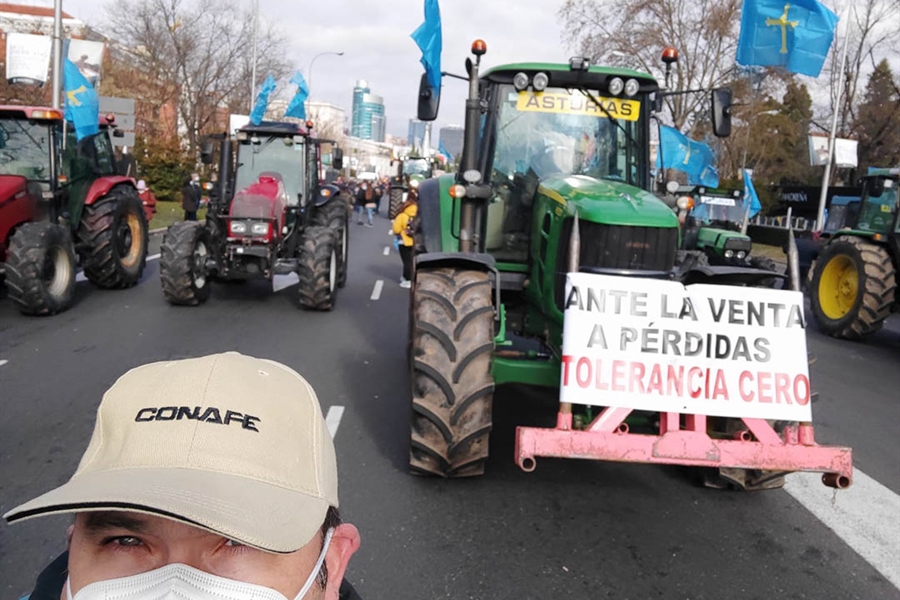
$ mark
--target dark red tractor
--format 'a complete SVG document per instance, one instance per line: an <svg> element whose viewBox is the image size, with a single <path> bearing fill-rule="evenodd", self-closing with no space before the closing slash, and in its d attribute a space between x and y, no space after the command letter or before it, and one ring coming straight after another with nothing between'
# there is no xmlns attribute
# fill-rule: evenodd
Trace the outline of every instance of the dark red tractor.
<svg viewBox="0 0 900 600"><path fill-rule="evenodd" d="M310 123L304 128L294 123L264 122L257 126L249 125L236 132L234 138L220 135L218 186L212 190L206 222L178 222L168 229L162 244L160 270L163 293L170 303L178 305L198 305L208 300L212 281L273 280L274 276L295 273L299 278L298 301L303 308L329 311L334 305L338 289L345 284L348 253L348 205L335 186L320 181L322 141L312 136ZM208 141L203 152L204 163L213 163L213 143ZM335 148L333 160L339 169L342 161L340 149Z"/></svg>
<svg viewBox="0 0 900 600"><path fill-rule="evenodd" d="M101 288L126 288L138 283L145 265L148 237L147 221L132 178L119 175L110 136L115 134L114 117L102 117L100 132L77 141L74 130L66 124L60 109L0 105L0 256L9 296L23 314L50 315L68 309L73 299L76 271L79 262L87 279Z"/></svg>

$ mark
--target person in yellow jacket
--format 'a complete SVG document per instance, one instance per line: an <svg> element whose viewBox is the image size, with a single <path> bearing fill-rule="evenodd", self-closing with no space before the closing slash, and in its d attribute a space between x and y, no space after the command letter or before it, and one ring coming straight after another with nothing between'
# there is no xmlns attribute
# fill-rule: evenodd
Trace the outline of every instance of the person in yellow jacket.
<svg viewBox="0 0 900 600"><path fill-rule="evenodd" d="M397 239L397 245L403 264L403 272L399 287L410 288L413 273L414 249L414 235L415 219L418 208L416 195L411 192L407 200L401 207L400 211L393 221L393 232Z"/></svg>

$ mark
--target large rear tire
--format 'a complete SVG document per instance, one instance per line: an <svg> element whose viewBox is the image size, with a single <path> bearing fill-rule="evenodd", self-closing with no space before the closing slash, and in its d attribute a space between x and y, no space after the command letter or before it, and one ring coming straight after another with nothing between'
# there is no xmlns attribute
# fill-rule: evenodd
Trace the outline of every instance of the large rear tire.
<svg viewBox="0 0 900 600"><path fill-rule="evenodd" d="M302 307L310 310L329 311L334 307L337 292L338 260L334 232L328 227L310 226L303 234L298 260L298 274L299 278L298 293L299 303Z"/></svg>
<svg viewBox="0 0 900 600"><path fill-rule="evenodd" d="M162 242L160 261L160 275L162 290L167 300L174 305L196 306L203 303L209 298L211 287L211 279L207 270L207 261L210 257L210 248L207 230L199 222L178 222L169 227Z"/></svg>
<svg viewBox="0 0 900 600"><path fill-rule="evenodd" d="M444 268L419 268L415 274L410 329L411 342L410 349L412 400L410 469L415 474L449 477L477 476L483 474L489 451L489 436L492 424L492 401L494 385L490 367L493 348L493 311L491 286L488 274L482 271Z"/></svg>
<svg viewBox="0 0 900 600"><path fill-rule="evenodd" d="M141 202L134 189L127 186L116 186L104 198L89 206L85 206L77 232L84 274L93 283L99 287L109 289L130 287L138 283L145 267L148 243L148 227Z"/></svg>
<svg viewBox="0 0 900 600"><path fill-rule="evenodd" d="M75 255L70 233L67 227L47 222L36 222L22 224L11 237L6 264L6 282L9 296L21 313L29 315L52 315L67 310L73 301L76 273Z"/></svg>
<svg viewBox="0 0 900 600"><path fill-rule="evenodd" d="M878 331L889 315L896 291L896 273L889 254L885 248L854 236L842 236L828 244L817 259L810 296L814 316L821 330L834 337L855 340L862 340Z"/></svg>
<svg viewBox="0 0 900 600"><path fill-rule="evenodd" d="M400 212L400 209L404 202L404 190L401 188L391 188L389 196L389 219L391 220L395 219Z"/></svg>
<svg viewBox="0 0 900 600"><path fill-rule="evenodd" d="M346 201L339 196L334 198L327 204L317 210L312 220L312 225L329 228L334 234L338 263L337 287L342 288L346 285L349 256L349 211Z"/></svg>

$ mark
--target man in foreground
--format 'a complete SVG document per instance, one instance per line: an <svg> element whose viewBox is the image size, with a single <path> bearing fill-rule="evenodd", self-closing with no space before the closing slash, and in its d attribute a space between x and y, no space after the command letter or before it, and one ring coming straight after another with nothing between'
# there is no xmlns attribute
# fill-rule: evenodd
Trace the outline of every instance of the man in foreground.
<svg viewBox="0 0 900 600"><path fill-rule="evenodd" d="M343 577L350 558L359 546L359 531L339 519L335 451L313 389L300 375L279 363L228 353L192 359L149 364L127 372L104 395L89 445L74 476L65 484L3 515L10 523L47 514L76 513L70 530L68 552L54 561L40 576L30 600L154 600L171 599L208 600L350 600L359 598Z"/></svg>

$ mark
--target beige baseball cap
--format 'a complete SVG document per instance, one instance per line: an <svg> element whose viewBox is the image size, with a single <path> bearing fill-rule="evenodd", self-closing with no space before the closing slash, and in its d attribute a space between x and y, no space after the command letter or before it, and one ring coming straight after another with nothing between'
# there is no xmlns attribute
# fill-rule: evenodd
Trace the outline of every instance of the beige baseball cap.
<svg viewBox="0 0 900 600"><path fill-rule="evenodd" d="M329 506L339 506L335 451L314 390L300 374L276 362L230 352L197 358L148 364L128 371L105 393L99 407L92 438L76 472L67 483L3 515L10 523L42 515L101 510L120 510L146 513L178 520L269 552L293 552L308 544L323 524Z"/></svg>

